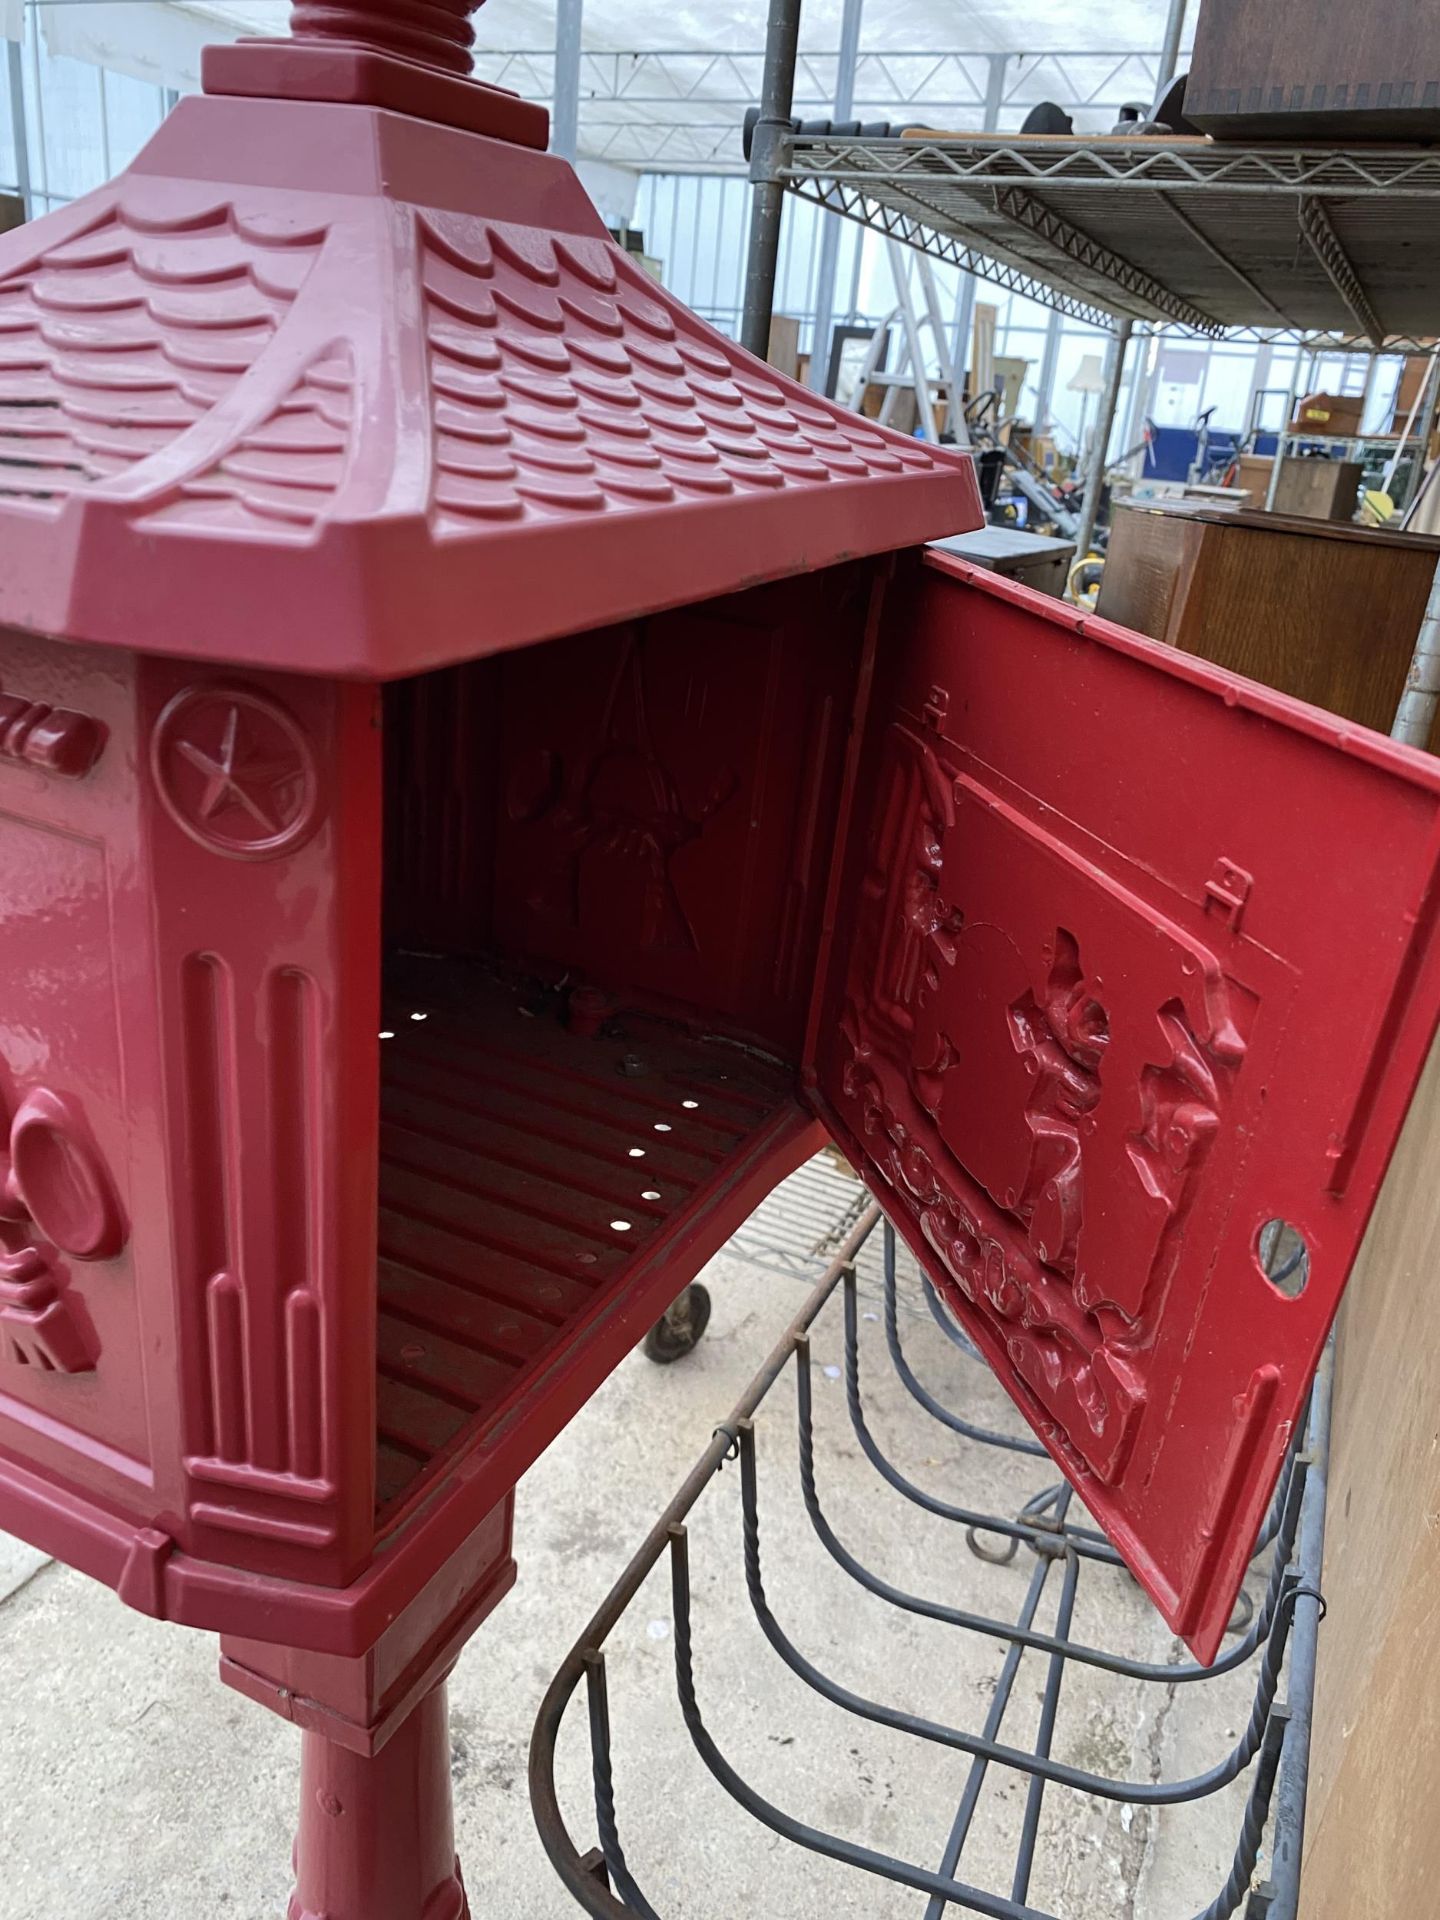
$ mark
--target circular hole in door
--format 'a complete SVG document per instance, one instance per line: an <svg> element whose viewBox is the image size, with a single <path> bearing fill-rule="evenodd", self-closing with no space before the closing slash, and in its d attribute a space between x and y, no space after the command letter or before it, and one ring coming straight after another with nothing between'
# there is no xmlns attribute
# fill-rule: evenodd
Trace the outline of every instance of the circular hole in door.
<svg viewBox="0 0 1440 1920"><path fill-rule="evenodd" d="M1310 1256L1307 1243L1299 1230L1281 1217L1273 1217L1262 1225L1256 1238L1255 1255L1261 1272L1268 1282L1287 1298L1298 1298L1304 1292L1309 1280Z"/></svg>

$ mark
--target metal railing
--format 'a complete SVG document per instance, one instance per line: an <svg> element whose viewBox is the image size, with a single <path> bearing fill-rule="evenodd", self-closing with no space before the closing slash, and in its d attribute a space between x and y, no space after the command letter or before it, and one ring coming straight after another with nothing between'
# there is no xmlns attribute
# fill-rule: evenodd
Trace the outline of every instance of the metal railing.
<svg viewBox="0 0 1440 1920"><path fill-rule="evenodd" d="M698 1760L734 1802L782 1841L885 1883L927 1895L926 1920L952 1909L1002 1920L1060 1920L1031 1899L1048 1805L1062 1794L1149 1811L1199 1802L1241 1779L1249 1781L1229 1872L1200 1911L1200 1920L1292 1920L1296 1912L1320 1593L1330 1392L1328 1355L1312 1392L1305 1443L1291 1452L1251 1565L1264 1587L1232 1620L1233 1645L1208 1669L1182 1658L1149 1660L1083 1641L1074 1630L1078 1600L1094 1582L1128 1577L1102 1533L1077 1522L1068 1485L1045 1486L1011 1516L929 1494L894 1463L867 1415L865 1383L874 1356L862 1340L856 1261L879 1216L872 1207L851 1231L836 1258L567 1658L545 1696L531 1747L531 1795L543 1843L563 1883L585 1911L601 1920L663 1919L645 1886L655 1880L626 1853L615 1789L616 1730L608 1681L607 1648L649 1576L668 1560L676 1706ZM915 1767L937 1751L968 1760L964 1787L932 1863L883 1853L860 1839L803 1822L756 1788L723 1750L697 1683L695 1651L705 1632L704 1604L691 1576L688 1521L699 1501L727 1493L741 1506L741 1577L752 1614L778 1663L853 1724L852 1740L870 1726L912 1740ZM906 1710L843 1685L799 1648L769 1598L756 1425L782 1377L794 1383L799 1490L814 1537L856 1589L891 1608L993 1646L1003 1657L982 1724L974 1730ZM960 1529L978 1557L1007 1567L1025 1553L1034 1561L1019 1612L1007 1619L904 1590L848 1546L826 1502L810 1360L811 1331L837 1305L842 1316L847 1436L876 1473L875 1493ZM1230 1749L1206 1769L1179 1777L1135 1780L1057 1758L1057 1721L1067 1675L1077 1668L1178 1695L1197 1694L1226 1675L1249 1676L1248 1710ZM958 1459L977 1464L996 1449L1045 1457L1030 1437L996 1432L946 1406L921 1383L901 1340L893 1229L884 1224L883 1343L885 1358L912 1409L966 1447ZM990 1773L1014 1775L1025 1787L1024 1812L1005 1890L973 1884L961 1871ZM556 1746L569 1706L584 1689L597 1848L581 1849L561 1812L555 1774ZM1025 1659L1043 1662L1041 1709L1029 1742L1005 1738ZM672 1833L687 1829L674 1778L663 1782ZM1035 1626L1048 1588L1059 1582L1052 1632ZM927 1287L927 1301L943 1333L970 1350ZM1257 1883L1257 1867L1268 1838L1269 1878ZM766 1853L757 1833L757 1885ZM758 1895L750 1911L771 1911Z"/></svg>

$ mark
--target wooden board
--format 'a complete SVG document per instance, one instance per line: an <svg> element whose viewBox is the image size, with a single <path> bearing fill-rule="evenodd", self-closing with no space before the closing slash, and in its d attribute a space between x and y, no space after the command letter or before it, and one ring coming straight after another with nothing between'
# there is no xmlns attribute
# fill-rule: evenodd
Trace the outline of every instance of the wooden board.
<svg viewBox="0 0 1440 1920"><path fill-rule="evenodd" d="M1436 1912L1440 1864L1440 1508L1440 1048L1435 1043L1347 1291L1340 1324L1323 1588L1329 1611L1321 1628L1301 1914L1307 1920L1417 1920ZM1440 543L1242 513L1125 509L1118 512L1101 599L1101 612L1379 728L1388 728L1418 629Z"/></svg>
<svg viewBox="0 0 1440 1920"><path fill-rule="evenodd" d="M768 339L767 360L770 365L793 379L798 377L799 343L800 322L797 317L776 313L772 317Z"/></svg>
<svg viewBox="0 0 1440 1920"><path fill-rule="evenodd" d="M1413 354L1406 357L1397 385L1391 424L1396 435L1402 433L1410 422L1412 412L1417 408L1430 365L1430 355Z"/></svg>
<svg viewBox="0 0 1440 1920"><path fill-rule="evenodd" d="M1426 140L1440 134L1440 0L1365 0L1361 3L1316 5L1316 0L1202 0L1185 103L1186 117L1217 138Z"/></svg>
<svg viewBox="0 0 1440 1920"><path fill-rule="evenodd" d="M967 389L972 396L993 390L995 383L995 346L998 310L994 305L986 302L977 302L974 309Z"/></svg>
<svg viewBox="0 0 1440 1920"><path fill-rule="evenodd" d="M1440 1630L1440 1050L1437 1045L1425 1072L1347 1292L1339 1342L1323 1592L1329 1609L1321 1630L1301 1914L1308 1920L1417 1920L1436 1912L1440 1865L1440 1668L1435 1654Z"/></svg>
<svg viewBox="0 0 1440 1920"><path fill-rule="evenodd" d="M1304 1920L1429 1920L1440 1881L1440 1548L1440 1047L1436 1041L1347 1290L1339 1332L1323 1590L1329 1607L1320 1635L1301 1914ZM1322 682L1332 709L1383 728L1394 712L1440 543L1318 523L1291 526L1272 517L1182 510L1119 511L1100 610L1265 680L1314 699ZM1372 647L1386 662L1383 675L1365 658Z"/></svg>
<svg viewBox="0 0 1440 1920"><path fill-rule="evenodd" d="M933 129L911 126L899 135L903 141L929 143L939 140L954 140L976 145L990 144L998 148L1031 145L1060 148L1068 144L1077 149L1087 150L1097 146L1153 147L1159 136L1138 136L1134 134L1079 134L1071 136L1051 134L997 134L990 130ZM1169 135L1164 138L1166 148L1184 149L1211 145L1208 137L1201 135Z"/></svg>
<svg viewBox="0 0 1440 1920"><path fill-rule="evenodd" d="M1175 505L1118 507L1097 609L1104 617L1376 729L1388 733L1404 684L1440 555L1440 541L1256 512ZM1431 747L1440 748L1440 726Z"/></svg>

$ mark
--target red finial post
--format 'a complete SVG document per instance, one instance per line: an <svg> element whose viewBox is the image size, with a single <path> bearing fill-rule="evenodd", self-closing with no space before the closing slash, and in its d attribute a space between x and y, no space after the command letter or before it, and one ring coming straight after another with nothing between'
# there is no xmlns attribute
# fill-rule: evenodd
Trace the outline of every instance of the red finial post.
<svg viewBox="0 0 1440 1920"><path fill-rule="evenodd" d="M483 0L312 0L293 0L289 40L248 40L205 50L203 73L205 92L381 108L542 149L548 142L549 116L540 108L471 78L474 33L470 20Z"/></svg>
<svg viewBox="0 0 1440 1920"><path fill-rule="evenodd" d="M471 49L475 38L470 18L484 0L358 0L357 4L336 4L321 0L295 0L291 10L291 33L294 41L339 43L391 54L460 75L469 75L472 66Z"/></svg>

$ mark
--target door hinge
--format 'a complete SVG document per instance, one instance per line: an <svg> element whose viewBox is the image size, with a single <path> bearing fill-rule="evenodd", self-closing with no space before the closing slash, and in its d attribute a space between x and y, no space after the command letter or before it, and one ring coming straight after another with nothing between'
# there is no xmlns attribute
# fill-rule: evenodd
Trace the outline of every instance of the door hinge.
<svg viewBox="0 0 1440 1920"><path fill-rule="evenodd" d="M1253 883L1253 876L1222 856L1206 886L1207 911L1214 907L1223 913L1227 925L1232 932L1239 933Z"/></svg>

